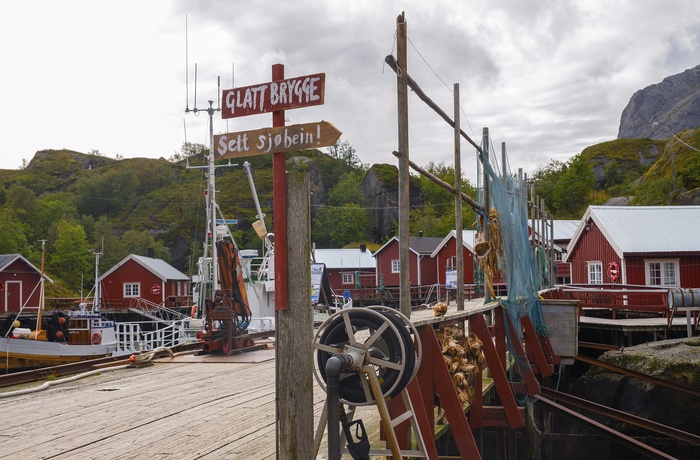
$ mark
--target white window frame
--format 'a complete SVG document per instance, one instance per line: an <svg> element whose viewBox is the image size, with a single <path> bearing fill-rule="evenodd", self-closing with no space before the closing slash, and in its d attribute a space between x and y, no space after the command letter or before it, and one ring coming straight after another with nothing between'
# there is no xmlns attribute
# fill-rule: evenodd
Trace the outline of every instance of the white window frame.
<svg viewBox="0 0 700 460"><path fill-rule="evenodd" d="M563 252L555 251L554 254L554 261L557 262L562 262L564 253Z"/></svg>
<svg viewBox="0 0 700 460"><path fill-rule="evenodd" d="M348 273L342 273L342 284L354 284L354 273L350 272L346 272Z"/></svg>
<svg viewBox="0 0 700 460"><path fill-rule="evenodd" d="M123 294L124 298L135 298L140 297L141 290L139 282L125 282L123 285ZM135 294L134 292L135 289Z"/></svg>
<svg viewBox="0 0 700 460"><path fill-rule="evenodd" d="M588 284L603 284L603 265L601 261L588 261L587 264L588 280Z"/></svg>
<svg viewBox="0 0 700 460"><path fill-rule="evenodd" d="M662 287L680 287L680 278L679 259L644 259L645 269L645 283L647 286ZM658 264L660 270L659 279L660 284L652 284L651 268L652 264L656 265ZM674 279L672 283L665 275L666 269L672 267Z"/></svg>
<svg viewBox="0 0 700 460"><path fill-rule="evenodd" d="M400 259L392 259L391 262L391 273L400 273Z"/></svg>

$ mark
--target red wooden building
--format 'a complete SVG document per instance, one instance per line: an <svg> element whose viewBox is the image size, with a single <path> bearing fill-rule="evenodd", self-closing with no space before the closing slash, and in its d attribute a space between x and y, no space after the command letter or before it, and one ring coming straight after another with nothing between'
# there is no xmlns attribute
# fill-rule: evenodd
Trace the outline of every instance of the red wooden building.
<svg viewBox="0 0 700 460"><path fill-rule="evenodd" d="M559 285L571 283L571 269L570 264L563 261L568 249L569 244L579 225L580 220L553 220L553 242L555 246L554 256L555 272L555 284Z"/></svg>
<svg viewBox="0 0 700 460"><path fill-rule="evenodd" d="M621 207L589 206L569 244L568 252L562 262L570 264L572 284L604 284L613 283L659 287L700 288L700 210L700 206L668 206L654 207L648 206Z"/></svg>
<svg viewBox="0 0 700 460"><path fill-rule="evenodd" d="M432 257L432 253L442 241L442 238L426 237L409 237L409 263L410 285L414 287L432 285L438 283L438 273L437 259ZM391 287L398 287L400 283L400 271L399 242L398 237L394 237L376 251L374 255L376 262L377 278L376 282L378 286Z"/></svg>
<svg viewBox="0 0 700 460"><path fill-rule="evenodd" d="M341 295L345 291L350 291L352 299L360 299L368 295L376 295L376 269L375 260L371 252L363 246L359 248L341 249L314 249L314 262L324 264L330 285L335 295Z"/></svg>
<svg viewBox="0 0 700 460"><path fill-rule="evenodd" d="M127 308L135 302L141 299L171 307L187 306L189 302L189 278L161 259L157 259L131 254L102 275L99 279L102 291L101 298L104 307L114 309Z"/></svg>
<svg viewBox="0 0 700 460"><path fill-rule="evenodd" d="M437 283L444 285L448 279L448 274L457 269L456 231L452 230L438 245L430 256L436 259L437 269ZM474 284L474 241L476 230L463 230L462 242L463 248L463 283L466 285Z"/></svg>
<svg viewBox="0 0 700 460"><path fill-rule="evenodd" d="M0 312L4 313L9 312L19 312L23 307L26 312L36 312L40 305L40 293L39 284L41 277L41 271L22 256L18 254L5 254L0 256ZM48 276L44 275L45 281L53 282Z"/></svg>

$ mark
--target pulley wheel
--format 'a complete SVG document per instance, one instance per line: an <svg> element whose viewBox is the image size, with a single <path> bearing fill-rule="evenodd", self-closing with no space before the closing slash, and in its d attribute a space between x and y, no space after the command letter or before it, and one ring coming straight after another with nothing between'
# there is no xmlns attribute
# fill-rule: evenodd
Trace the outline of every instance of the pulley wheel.
<svg viewBox="0 0 700 460"><path fill-rule="evenodd" d="M352 308L340 311L331 316L319 327L314 338L314 347L316 351L316 362L315 375L318 382L325 390L326 386L325 366L327 361L335 354L346 352L346 347L364 351L364 364L372 366L379 381L383 398L397 396L411 378L415 364L415 352L411 340L406 339L407 333L403 324L399 324L398 320L380 311L364 308ZM339 379L339 395L342 402L356 406L374 404L374 400L369 382L366 376L356 370L343 372Z"/></svg>
<svg viewBox="0 0 700 460"><path fill-rule="evenodd" d="M408 318L399 311L390 307L379 305L372 306L368 306L367 308L378 311L391 319L395 318L399 321L395 323L408 346L406 347L410 350L414 350L415 356L415 361L412 373L406 383L406 385L414 378L418 371L422 358L422 345L417 330L409 318Z"/></svg>

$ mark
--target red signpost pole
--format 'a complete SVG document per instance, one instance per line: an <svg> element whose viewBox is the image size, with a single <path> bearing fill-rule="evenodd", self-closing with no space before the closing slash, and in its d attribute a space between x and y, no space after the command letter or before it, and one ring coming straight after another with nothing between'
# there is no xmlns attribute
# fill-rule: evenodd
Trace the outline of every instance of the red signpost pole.
<svg viewBox="0 0 700 460"><path fill-rule="evenodd" d="M288 257L286 228L287 230L286 161L286 152L275 152L273 156L273 197L274 219L275 249L274 255L275 291L275 310L288 310L288 279L287 274ZM272 127L281 127L285 126L285 110L280 110L272 112ZM284 80L284 65L275 63L272 67L272 81Z"/></svg>

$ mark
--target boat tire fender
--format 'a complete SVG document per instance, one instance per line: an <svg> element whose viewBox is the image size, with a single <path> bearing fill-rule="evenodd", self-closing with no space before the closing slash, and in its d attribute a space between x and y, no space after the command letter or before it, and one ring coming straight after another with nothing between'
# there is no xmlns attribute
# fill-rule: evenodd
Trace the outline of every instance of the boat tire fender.
<svg viewBox="0 0 700 460"><path fill-rule="evenodd" d="M91 340L93 345L97 345L101 344L102 338L101 334L98 333L94 333L92 336Z"/></svg>

